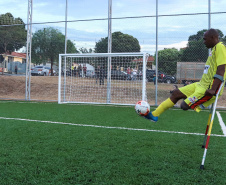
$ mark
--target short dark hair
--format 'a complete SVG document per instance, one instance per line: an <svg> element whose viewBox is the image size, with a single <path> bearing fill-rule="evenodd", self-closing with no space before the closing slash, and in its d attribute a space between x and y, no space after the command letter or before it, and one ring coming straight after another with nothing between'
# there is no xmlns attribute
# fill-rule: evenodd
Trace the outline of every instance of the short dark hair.
<svg viewBox="0 0 226 185"><path fill-rule="evenodd" d="M212 28L207 31L209 35L209 36L218 37L219 37L219 34L217 30Z"/></svg>

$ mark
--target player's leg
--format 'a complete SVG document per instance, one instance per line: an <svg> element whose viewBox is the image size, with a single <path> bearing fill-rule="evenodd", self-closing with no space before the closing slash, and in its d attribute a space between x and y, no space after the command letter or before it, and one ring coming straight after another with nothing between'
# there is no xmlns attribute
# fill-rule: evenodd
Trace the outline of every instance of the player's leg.
<svg viewBox="0 0 226 185"><path fill-rule="evenodd" d="M160 116L163 112L172 107L181 99L186 98L186 97L179 89L175 89L171 95L170 98L167 99L158 106L156 110L152 112L153 116Z"/></svg>
<svg viewBox="0 0 226 185"><path fill-rule="evenodd" d="M192 109L198 112L205 107L203 106L205 105L210 105L213 101L214 103L215 97L211 96L207 96L205 95L206 89L197 84L196 83L196 87L194 93L187 95L187 98L182 102L181 107L184 110Z"/></svg>
<svg viewBox="0 0 226 185"><path fill-rule="evenodd" d="M182 92L180 89L184 89L184 88L188 89L187 91L191 93L194 91L195 86L191 84L182 88L177 89L177 88L173 90L171 95L170 98L167 99L158 106L155 111L149 113L146 117L146 118L150 119L150 120L155 122L158 121L158 117L164 112L175 105L180 99L185 99L187 96L183 93ZM189 87L190 85L190 89ZM186 91L185 89L184 91ZM194 90L191 90L192 89Z"/></svg>
<svg viewBox="0 0 226 185"><path fill-rule="evenodd" d="M190 109L190 106L184 101L182 102L180 107L182 108L180 109L186 110Z"/></svg>

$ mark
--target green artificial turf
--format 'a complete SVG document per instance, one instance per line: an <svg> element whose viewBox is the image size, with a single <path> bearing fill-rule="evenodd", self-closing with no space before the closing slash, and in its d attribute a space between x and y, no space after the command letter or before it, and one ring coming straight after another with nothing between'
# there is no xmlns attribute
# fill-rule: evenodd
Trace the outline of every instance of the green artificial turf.
<svg viewBox="0 0 226 185"><path fill-rule="evenodd" d="M59 105L55 103L16 102L0 101L0 108L0 180L1 184L96 184L126 184L130 185L145 184L225 184L226 158L225 137L211 136L206 159L204 171L199 169L204 151L201 147L204 137L203 135L196 135L191 133L205 133L209 111L205 111L198 113L193 111L169 110L160 116L158 123L153 123L135 114L134 107L76 104L67 104ZM212 134L223 135L216 115L212 131ZM222 111L221 116L226 122L226 112ZM181 132L179 133L171 133L167 131ZM20 118L25 120L17 120L13 118ZM72 122L72 126L67 124Z"/></svg>

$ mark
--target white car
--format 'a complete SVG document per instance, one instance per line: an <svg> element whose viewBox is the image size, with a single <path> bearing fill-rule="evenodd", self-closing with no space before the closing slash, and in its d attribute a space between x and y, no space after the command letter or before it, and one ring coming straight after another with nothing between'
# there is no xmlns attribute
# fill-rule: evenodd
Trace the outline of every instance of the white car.
<svg viewBox="0 0 226 185"><path fill-rule="evenodd" d="M31 75L34 76L51 76L51 68L46 66L35 66L35 67L31 69ZM56 72L54 69L53 72L54 76L56 73Z"/></svg>

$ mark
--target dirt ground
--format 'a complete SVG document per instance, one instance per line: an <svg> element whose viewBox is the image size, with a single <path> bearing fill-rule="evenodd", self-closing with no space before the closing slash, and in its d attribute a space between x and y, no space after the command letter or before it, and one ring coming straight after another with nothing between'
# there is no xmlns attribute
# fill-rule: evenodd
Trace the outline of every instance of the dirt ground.
<svg viewBox="0 0 226 185"><path fill-rule="evenodd" d="M31 83L30 100L45 101L58 101L58 76L31 76ZM0 99L10 99L25 100L25 94L26 80L25 76L12 76L0 75ZM105 102L106 90L106 82L104 86L100 86L96 85L95 79L83 79L83 83L88 84L84 89L84 85L80 86L76 89L77 93L76 95L81 97L79 100L87 102L88 97L89 98L88 102L97 101L104 103ZM130 83L135 83L131 81L124 83L126 82L119 81L120 85L117 85L117 90L112 92L112 99L117 98L117 102L121 98L125 100L127 95L129 92L135 92L139 89L131 88ZM173 89L173 84L166 84L158 83L158 104L170 96L169 91ZM155 105L155 87L152 82L147 82L147 97L148 101L151 105ZM223 94L220 98L218 102L218 107L226 107L226 89ZM99 97L99 100L95 94L96 93L100 94L101 91L102 93ZM127 103L132 104L136 102L129 102L129 99ZM135 96L134 99L138 99ZM182 86L181 84L177 86ZM96 91L94 94L94 90ZM93 94L93 96L90 95Z"/></svg>
<svg viewBox="0 0 226 185"><path fill-rule="evenodd" d="M58 78L54 76L39 76L32 76L30 80L31 80L30 99L33 100L44 100L49 101L47 100L53 101L57 101L58 93ZM0 86L0 99L25 99L26 83L26 77L24 76L0 76L1 81Z"/></svg>

